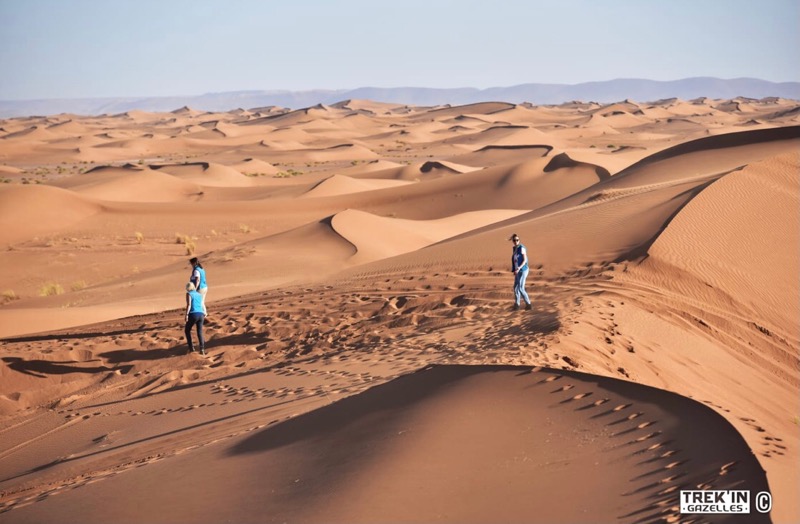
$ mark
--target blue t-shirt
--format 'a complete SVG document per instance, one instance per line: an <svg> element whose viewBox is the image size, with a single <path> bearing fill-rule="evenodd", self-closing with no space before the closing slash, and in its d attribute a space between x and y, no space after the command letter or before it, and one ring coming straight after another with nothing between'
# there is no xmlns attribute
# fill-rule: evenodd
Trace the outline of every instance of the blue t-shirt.
<svg viewBox="0 0 800 524"><path fill-rule="evenodd" d="M522 244L517 245L519 246L514 246L513 250L512 259L512 269L515 270L520 269L524 269L528 268L528 263L525 259L523 252L524 250L526 253L526 247Z"/></svg>
<svg viewBox="0 0 800 524"><path fill-rule="evenodd" d="M190 298L190 304L189 313L204 313L203 307L202 303L203 299L202 295L196 291L187 291Z"/></svg>
<svg viewBox="0 0 800 524"><path fill-rule="evenodd" d="M196 283L196 288L199 290L207 287L206 277L204 268L198 267L194 267L192 274L191 281Z"/></svg>

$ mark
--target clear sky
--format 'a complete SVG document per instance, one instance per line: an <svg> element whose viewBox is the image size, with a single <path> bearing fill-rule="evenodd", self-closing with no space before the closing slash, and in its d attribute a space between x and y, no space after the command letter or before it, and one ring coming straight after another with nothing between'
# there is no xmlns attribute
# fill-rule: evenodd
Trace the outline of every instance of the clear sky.
<svg viewBox="0 0 800 524"><path fill-rule="evenodd" d="M725 78L753 77L773 81L800 81L800 0L283 0L0 0L0 100L18 99L192 95L223 91L339 89L362 87L492 87L534 83L576 83L624 78L674 80L701 75Z"/></svg>

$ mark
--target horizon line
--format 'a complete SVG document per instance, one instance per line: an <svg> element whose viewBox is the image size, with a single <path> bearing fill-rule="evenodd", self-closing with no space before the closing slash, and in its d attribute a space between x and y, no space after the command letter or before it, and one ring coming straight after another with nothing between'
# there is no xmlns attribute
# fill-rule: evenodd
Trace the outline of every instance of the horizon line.
<svg viewBox="0 0 800 524"><path fill-rule="evenodd" d="M510 85L501 85L482 88L472 86L442 87L412 86L392 86L386 87L367 85L349 88L339 88L275 89L237 89L190 94L152 95L113 95L49 98L1 98L0 102L29 102L62 101L95 100L148 99L186 97L198 97L240 93L265 94L321 93L342 93L364 89L388 90L401 89L414 89L435 91L468 90L479 92L500 89L508 89L529 86L549 86L572 87L590 84L599 84L626 81L648 82L665 84L693 80L718 80L727 82L740 81L755 81L778 85L785 84L800 84L800 80L796 81L775 81L754 77L745 76L732 78L725 78L710 76L691 76L670 80L655 80L646 78L622 77L605 80L595 80L572 83L540 82L528 82Z"/></svg>

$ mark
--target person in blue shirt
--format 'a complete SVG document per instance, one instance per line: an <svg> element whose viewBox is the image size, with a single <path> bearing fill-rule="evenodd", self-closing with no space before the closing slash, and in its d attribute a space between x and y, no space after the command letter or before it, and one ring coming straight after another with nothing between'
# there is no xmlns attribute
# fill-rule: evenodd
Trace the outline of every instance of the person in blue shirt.
<svg viewBox="0 0 800 524"><path fill-rule="evenodd" d="M190 263L192 267L192 272L189 281L195 285L195 289L201 294L202 298L203 313L207 316L207 310L205 302L208 289L205 270L197 257L190 258Z"/></svg>
<svg viewBox="0 0 800 524"><path fill-rule="evenodd" d="M195 289L194 283L190 282L186 286L186 292L185 333L188 345L188 352L193 352L195 351L192 339L192 327L196 326L200 353L205 356L205 341L203 335L203 325L205 317L202 295Z"/></svg>
<svg viewBox="0 0 800 524"><path fill-rule="evenodd" d="M513 234L509 239L513 242L512 263L512 271L515 275L514 286L515 302L514 309L517 310L520 308L520 298L524 299L527 311L531 309L531 301L525 289L525 283L529 270L527 251L524 245L520 243L520 238L517 234Z"/></svg>

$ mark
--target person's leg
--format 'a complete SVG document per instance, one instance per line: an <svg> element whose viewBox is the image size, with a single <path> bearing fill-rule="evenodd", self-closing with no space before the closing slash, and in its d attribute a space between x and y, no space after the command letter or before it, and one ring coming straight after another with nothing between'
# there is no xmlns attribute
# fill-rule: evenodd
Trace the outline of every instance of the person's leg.
<svg viewBox="0 0 800 524"><path fill-rule="evenodd" d="M204 287L204 288L198 290L198 291L201 295L202 299L202 302L201 300L204 315L207 315L207 310L205 302L208 289L208 287Z"/></svg>
<svg viewBox="0 0 800 524"><path fill-rule="evenodd" d="M531 302L529 297L525 289L525 284L527 276L529 272L528 268L523 270L519 272L520 276L519 293L525 301L526 305L530 306ZM516 302L519 303L519 300Z"/></svg>
<svg viewBox="0 0 800 524"><path fill-rule="evenodd" d="M521 295L520 291L521 271L515 273L514 289L515 299L515 306L519 307Z"/></svg>
<svg viewBox="0 0 800 524"><path fill-rule="evenodd" d="M189 352L193 352L194 350L192 338L191 334L191 330L194 323L193 319L193 315L190 314L185 325L185 329L184 330L188 345Z"/></svg>
<svg viewBox="0 0 800 524"><path fill-rule="evenodd" d="M196 322L198 339L199 341L199 346L201 354L205 354L205 342L203 334L204 315L200 314L196 314L197 318Z"/></svg>

